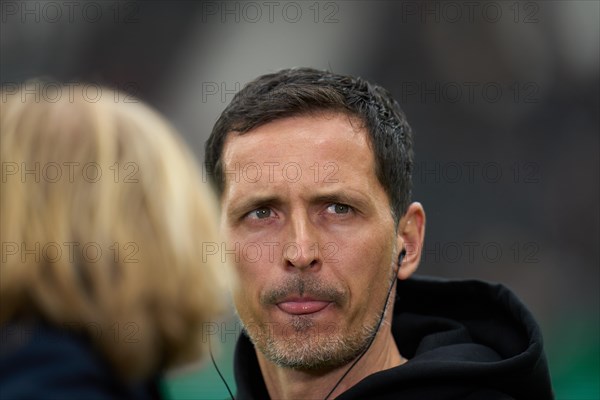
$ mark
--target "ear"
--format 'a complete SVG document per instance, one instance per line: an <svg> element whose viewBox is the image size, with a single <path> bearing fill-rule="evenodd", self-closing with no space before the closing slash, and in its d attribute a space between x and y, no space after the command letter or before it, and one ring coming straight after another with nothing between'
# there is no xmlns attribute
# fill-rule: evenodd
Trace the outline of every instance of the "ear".
<svg viewBox="0 0 600 400"><path fill-rule="evenodd" d="M409 278L416 270L420 261L425 232L425 225L426 219L424 209L420 203L414 202L409 206L407 211L404 216L400 219L397 236L397 244L400 253L403 249L407 252L398 270L398 278L402 280Z"/></svg>

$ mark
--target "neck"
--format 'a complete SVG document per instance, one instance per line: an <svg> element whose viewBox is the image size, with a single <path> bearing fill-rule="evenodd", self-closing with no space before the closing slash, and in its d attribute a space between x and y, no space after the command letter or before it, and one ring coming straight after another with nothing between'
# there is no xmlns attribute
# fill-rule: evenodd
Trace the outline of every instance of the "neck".
<svg viewBox="0 0 600 400"><path fill-rule="evenodd" d="M257 356L263 377L270 396L274 399L295 399L299 398L310 399L324 399L352 364L354 360L333 370L321 373L317 372L309 372L280 367L267 360L258 350ZM328 399L332 399L344 392L364 378L374 373L403 364L406 360L401 356L391 333L389 323L382 326L371 346L365 354L336 388Z"/></svg>

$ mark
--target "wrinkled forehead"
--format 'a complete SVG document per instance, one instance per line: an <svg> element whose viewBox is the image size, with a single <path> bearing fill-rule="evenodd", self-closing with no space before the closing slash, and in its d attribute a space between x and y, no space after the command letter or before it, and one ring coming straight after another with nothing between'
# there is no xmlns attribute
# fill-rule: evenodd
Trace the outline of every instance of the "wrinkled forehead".
<svg viewBox="0 0 600 400"><path fill-rule="evenodd" d="M230 133L225 142L221 159L221 165L226 187L230 184L252 181L267 183L275 183L282 174L287 183L304 182L310 178L315 184L330 181L331 175L371 175L375 177L373 152L365 129L360 121L341 113L296 116L270 122L242 134Z"/></svg>
<svg viewBox="0 0 600 400"><path fill-rule="evenodd" d="M371 150L371 142L364 123L359 117L346 113L322 110L278 119L260 125L246 132L229 132L224 142L220 158L223 165L234 157L243 155L246 148L250 151L250 145L260 142L263 146L267 145L271 148L275 148L283 153L287 150L296 149L301 146L304 151L310 150L318 151L320 146L331 140L340 142L359 141L361 145Z"/></svg>

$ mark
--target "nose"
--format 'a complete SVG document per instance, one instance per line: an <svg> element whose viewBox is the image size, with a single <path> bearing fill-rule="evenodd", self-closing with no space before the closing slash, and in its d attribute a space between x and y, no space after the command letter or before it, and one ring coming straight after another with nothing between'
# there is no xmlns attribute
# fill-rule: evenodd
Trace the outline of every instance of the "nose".
<svg viewBox="0 0 600 400"><path fill-rule="evenodd" d="M322 263L319 244L318 231L305 212L296 212L292 217L290 221L290 230L289 239L283 248L283 256L286 267L291 268L296 268L300 270L310 269L313 270L319 269Z"/></svg>

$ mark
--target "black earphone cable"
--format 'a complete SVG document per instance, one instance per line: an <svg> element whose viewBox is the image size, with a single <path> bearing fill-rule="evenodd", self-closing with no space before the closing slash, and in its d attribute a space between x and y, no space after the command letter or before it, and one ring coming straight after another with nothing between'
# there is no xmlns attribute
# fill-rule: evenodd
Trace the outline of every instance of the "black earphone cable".
<svg viewBox="0 0 600 400"><path fill-rule="evenodd" d="M235 400L235 399L229 386L222 374L217 365L214 357L212 351L211 343L210 338L211 335L208 335L208 341L209 353L214 367L225 386L228 392L231 399L231 400Z"/></svg>

